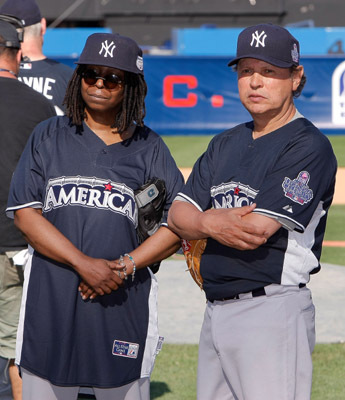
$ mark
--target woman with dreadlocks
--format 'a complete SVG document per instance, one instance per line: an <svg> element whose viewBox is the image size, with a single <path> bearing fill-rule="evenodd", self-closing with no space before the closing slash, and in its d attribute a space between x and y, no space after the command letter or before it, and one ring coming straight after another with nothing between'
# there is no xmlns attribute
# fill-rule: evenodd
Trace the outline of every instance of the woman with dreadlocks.
<svg viewBox="0 0 345 400"><path fill-rule="evenodd" d="M14 213L15 222L33 249L33 254L25 269L25 282L17 344L17 360L23 379L23 400L76 400L80 387L92 387L97 399L149 399L149 379L159 345L156 311L157 280L147 266L165 258L176 251L179 246L179 238L167 228L167 212L173 199L183 184L183 179L169 151L159 136L144 125L146 85L143 74L142 51L132 39L115 34L96 34L88 37L65 95L66 116L51 118L36 127L20 160L12 181L7 211L9 216ZM138 206L135 200L135 191L153 177L164 179L166 188L166 202L161 225L155 233L140 245L136 230L138 215Z"/></svg>

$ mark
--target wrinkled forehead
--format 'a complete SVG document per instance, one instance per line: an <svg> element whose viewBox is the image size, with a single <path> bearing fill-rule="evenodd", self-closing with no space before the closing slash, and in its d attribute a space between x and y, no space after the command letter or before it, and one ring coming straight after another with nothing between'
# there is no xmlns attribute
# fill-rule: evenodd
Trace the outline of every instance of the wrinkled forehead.
<svg viewBox="0 0 345 400"><path fill-rule="evenodd" d="M283 70L287 70L291 69L289 67L285 68L279 67L272 64L266 61L260 59L248 57L247 57L239 60L237 64L237 68L242 68L245 66L252 66L264 68L269 68Z"/></svg>

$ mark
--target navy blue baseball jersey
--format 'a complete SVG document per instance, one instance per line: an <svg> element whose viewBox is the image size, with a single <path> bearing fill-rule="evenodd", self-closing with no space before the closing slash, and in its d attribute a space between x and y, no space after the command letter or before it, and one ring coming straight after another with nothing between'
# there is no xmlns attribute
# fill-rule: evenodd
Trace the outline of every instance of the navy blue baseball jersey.
<svg viewBox="0 0 345 400"><path fill-rule="evenodd" d="M70 126L68 117L54 117L37 126L26 147L13 177L7 211L8 215L21 208L30 207L42 209L43 216L55 226L78 248L88 256L113 260L137 247L137 208L133 193L152 176L165 180L167 191L167 201L164 214L164 226L171 202L183 185L183 178L163 140L147 127L137 127L132 138L108 146L84 124L82 132L77 132L75 126ZM106 387L117 387L150 375L158 342L155 299L156 293L156 279L146 267L136 272L134 282L129 278L124 287L108 295L100 296L91 301L83 301L78 291L80 279L73 269L34 252L30 271L25 270L26 278L24 313L22 312L18 339L22 346L16 360L22 367L58 385Z"/></svg>
<svg viewBox="0 0 345 400"><path fill-rule="evenodd" d="M255 202L257 206L255 212L278 220L283 226L263 245L253 251L241 251L225 246L210 238L201 260L201 271L204 281L203 286L209 301L244 293L269 284L296 285L309 282L309 274L318 270L327 212L333 197L337 165L333 151L328 139L306 118L297 118L279 129L255 140L252 137L253 123L242 124L214 137L205 153L199 158L185 187L177 198L190 202L200 209L241 207Z"/></svg>
<svg viewBox="0 0 345 400"><path fill-rule="evenodd" d="M46 98L52 102L55 107L57 115L63 115L64 111L63 101L68 83L73 73L73 69L64 64L48 58L42 60L26 62L22 62L20 66L19 75L18 79L35 90L43 94Z"/></svg>

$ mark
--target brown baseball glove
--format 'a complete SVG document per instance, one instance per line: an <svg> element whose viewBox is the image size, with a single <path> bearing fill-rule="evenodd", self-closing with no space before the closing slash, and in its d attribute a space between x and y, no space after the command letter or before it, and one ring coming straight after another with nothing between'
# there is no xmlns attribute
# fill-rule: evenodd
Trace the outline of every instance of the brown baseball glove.
<svg viewBox="0 0 345 400"><path fill-rule="evenodd" d="M181 242L182 249L185 257L189 272L194 280L201 289L203 289L203 279L200 273L200 265L201 257L206 247L207 239L192 240L188 240L182 239Z"/></svg>

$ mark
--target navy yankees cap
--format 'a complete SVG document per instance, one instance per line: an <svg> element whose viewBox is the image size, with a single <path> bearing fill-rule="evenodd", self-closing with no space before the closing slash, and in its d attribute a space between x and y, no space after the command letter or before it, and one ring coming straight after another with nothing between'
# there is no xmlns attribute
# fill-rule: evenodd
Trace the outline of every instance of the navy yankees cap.
<svg viewBox="0 0 345 400"><path fill-rule="evenodd" d="M105 66L143 75L143 62L142 51L135 41L128 37L122 36L118 34L106 33L96 33L89 36L79 59L75 64L87 64Z"/></svg>
<svg viewBox="0 0 345 400"><path fill-rule="evenodd" d="M0 18L0 35L2 39L0 37L0 46L19 49L21 47L20 44L17 31L15 27L10 23L2 20Z"/></svg>
<svg viewBox="0 0 345 400"><path fill-rule="evenodd" d="M292 66L299 66L300 50L299 42L291 35L289 31L282 27L271 24L260 24L244 29L239 35L237 43L237 53L235 58L229 62L229 66L237 64L240 59L245 58L253 58L261 60L282 68L288 68Z"/></svg>
<svg viewBox="0 0 345 400"><path fill-rule="evenodd" d="M7 0L0 9L0 13L10 15L19 18L22 22L24 26L29 26L37 23L41 21L41 15L40 10L35 0Z"/></svg>

